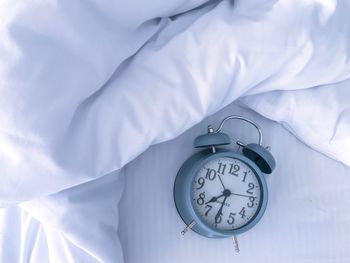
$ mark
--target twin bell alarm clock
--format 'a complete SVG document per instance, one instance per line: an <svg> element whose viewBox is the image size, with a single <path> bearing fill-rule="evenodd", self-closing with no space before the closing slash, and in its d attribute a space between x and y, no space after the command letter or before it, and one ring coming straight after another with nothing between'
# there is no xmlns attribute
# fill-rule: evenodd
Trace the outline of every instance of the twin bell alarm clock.
<svg viewBox="0 0 350 263"><path fill-rule="evenodd" d="M213 238L233 237L250 229L257 224L264 214L268 200L268 188L263 174L271 174L275 167L275 160L267 147L262 146L262 132L260 128L253 120L240 116L232 115L225 118L215 131L212 126L208 126L208 133L198 136L194 142L194 147L202 149L184 162L177 174L174 186L174 197L176 208L186 227L182 232L183 235L189 228L202 236ZM240 141L236 142L242 150L238 152L223 148L231 143L229 136L221 131L226 121L235 119L247 122L256 128L259 134L258 143L244 144Z"/></svg>

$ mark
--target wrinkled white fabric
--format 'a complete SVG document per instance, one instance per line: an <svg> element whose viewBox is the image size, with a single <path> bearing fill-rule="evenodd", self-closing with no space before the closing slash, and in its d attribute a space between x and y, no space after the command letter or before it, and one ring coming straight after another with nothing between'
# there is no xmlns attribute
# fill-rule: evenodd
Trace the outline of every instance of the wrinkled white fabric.
<svg viewBox="0 0 350 263"><path fill-rule="evenodd" d="M239 99L241 103L253 109L266 117L280 122L296 136L301 140L315 149L327 155L332 158L340 161L349 166L350 166L350 88L350 79L335 84L325 85L311 89L292 91L275 91L253 96L249 96Z"/></svg>
<svg viewBox="0 0 350 263"><path fill-rule="evenodd" d="M199 12L188 13L173 20L153 20L143 23L118 22L131 7L131 3L115 7L82 3L78 4L51 2L33 4L19 4L14 15L6 15L1 37L3 41L1 52L1 151L0 166L3 174L1 178L0 199L4 205L53 193L98 177L120 168L152 144L173 138L206 116L216 111L242 95L264 92L279 89L300 89L341 81L350 77L349 46L349 1L335 1L329 4L287 1L237 1L235 5L228 1L222 1L203 14ZM147 41L135 57L118 67L120 63L137 51ZM108 15L108 10L115 10L114 21ZM155 15L155 11L144 16L150 18ZM181 3L173 2L173 6Z"/></svg>
<svg viewBox="0 0 350 263"><path fill-rule="evenodd" d="M1 109L0 113L1 133L0 137L1 147L0 165L2 173L0 188L0 201L2 205L28 200L56 192L106 174L123 166L119 159L111 158L110 154L115 155L117 133L115 129L119 124L117 120L121 110L127 110L125 105L121 105L117 108L106 104L105 109L96 109L100 103L95 99L105 93L103 87L124 60L129 58L139 49L163 26L166 21L154 18L165 15L169 15L176 10L184 10L198 1L185 4L181 1L173 1L163 5L160 1L151 3L145 2L140 7L135 3L83 2L59 1L3 1L0 8L1 26L0 61ZM99 115L103 116L102 123L95 123ZM118 93L121 88L114 85L113 90ZM80 128L86 132L80 133Z"/></svg>
<svg viewBox="0 0 350 263"><path fill-rule="evenodd" d="M27 201L19 206L42 223L52 225L94 258L114 262L121 259L120 253L110 253L108 246L120 247L116 235L117 225L103 217L109 214L92 213L95 217L90 225L103 233L98 223L108 221L113 237L106 235L94 242L95 235L85 235L76 222L85 220L85 213L72 207L78 219L63 216L72 213L70 196L75 194L70 188L75 186L84 188L84 184L120 169L153 144L174 138L207 116L219 110L241 96L254 95L243 102L267 116L283 122L299 137L309 145L345 163L349 163L349 157L344 154L349 148L347 105L350 93L329 85L350 78L349 1L235 1L214 1L202 7L190 10L201 5L204 1L179 1L120 2L20 1L4 1L0 3L0 171L0 206L7 206ZM312 100L314 87L328 84L334 97L325 116L317 114L329 96L319 96L309 114L303 114L304 101ZM310 125L310 120L327 123L324 136L319 124ZM296 96L292 90L311 88L305 95ZM93 205L86 199L79 199L78 206ZM331 107L332 103L338 105L337 97L343 98L342 107ZM277 114L281 111L289 112L285 105L290 105L293 114ZM117 197L108 196L102 197L119 203ZM334 136L329 136L329 130L334 130ZM340 152L335 145L343 145ZM117 206L111 206L114 211L118 213ZM331 138L331 144L323 142ZM286 93L277 90L291 90Z"/></svg>

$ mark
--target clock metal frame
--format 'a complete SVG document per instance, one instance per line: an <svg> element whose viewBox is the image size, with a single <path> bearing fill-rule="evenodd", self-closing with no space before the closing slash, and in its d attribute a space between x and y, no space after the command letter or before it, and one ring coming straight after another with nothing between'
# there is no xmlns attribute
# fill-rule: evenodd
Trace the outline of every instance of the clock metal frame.
<svg viewBox="0 0 350 263"><path fill-rule="evenodd" d="M221 238L230 237L247 231L256 225L260 220L265 212L268 200L268 191L265 178L258 166L253 161L241 154L228 150L217 147L215 152L209 149L203 150L191 156L181 167L176 177L174 185L174 199L178 213L186 225L190 225L193 221L196 222L191 229L201 235L206 237L215 238ZM194 185L194 179L197 173L205 163L218 158L224 158L222 157L234 158L243 162L249 166L257 178L260 185L261 197L258 209L255 215L243 226L239 228L231 230L222 230L209 225L203 220L194 208L192 200L193 196L192 189Z"/></svg>

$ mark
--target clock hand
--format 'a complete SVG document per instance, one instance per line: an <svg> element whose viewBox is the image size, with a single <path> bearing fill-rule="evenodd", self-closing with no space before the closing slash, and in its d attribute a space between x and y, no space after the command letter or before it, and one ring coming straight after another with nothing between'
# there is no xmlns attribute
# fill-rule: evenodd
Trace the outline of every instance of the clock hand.
<svg viewBox="0 0 350 263"><path fill-rule="evenodd" d="M220 196L214 197L212 197L208 202L204 203L207 204L211 202L215 202L220 198L224 196L227 197L231 195L231 191L227 189L225 189Z"/></svg>
<svg viewBox="0 0 350 263"><path fill-rule="evenodd" d="M222 214L223 207L228 196L226 194L225 197L222 203L220 208L217 213L215 217L215 223L218 224L218 220L219 218Z"/></svg>
<svg viewBox="0 0 350 263"><path fill-rule="evenodd" d="M255 198L257 197L245 195L233 193L231 191L231 195L235 195L245 197L251 198L251 197Z"/></svg>
<svg viewBox="0 0 350 263"><path fill-rule="evenodd" d="M204 204L207 204L213 202L215 202L220 198L224 196L224 194L221 195L216 197L212 197L209 201Z"/></svg>
<svg viewBox="0 0 350 263"><path fill-rule="evenodd" d="M217 174L220 181L225 191L225 189L226 189L221 178L219 174Z"/></svg>

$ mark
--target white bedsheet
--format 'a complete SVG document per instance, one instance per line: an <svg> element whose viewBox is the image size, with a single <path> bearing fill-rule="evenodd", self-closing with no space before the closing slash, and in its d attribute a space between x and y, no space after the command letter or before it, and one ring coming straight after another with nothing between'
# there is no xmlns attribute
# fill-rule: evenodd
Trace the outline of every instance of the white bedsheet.
<svg viewBox="0 0 350 263"><path fill-rule="evenodd" d="M37 262L42 257L55 262L73 262L80 259L89 261L122 262L122 253L117 233L119 213L118 204L123 188L123 167L152 145L172 139L241 96L248 96L240 102L282 123L306 143L333 158L349 164L349 113L350 94L347 90L350 74L349 18L350 1L320 1L300 2L288 0L276 1L212 1L201 7L202 1L186 1L174 0L137 3L49 1L1 1L0 6L0 90L0 206L10 208L1 210L1 242L0 259L5 262L13 260ZM22 244L18 251L8 246L10 240L18 240ZM35 229L39 229L44 237L34 242ZM14 238L11 232L17 225L20 230ZM325 86L326 92L316 86ZM307 92L294 90L311 89Z"/></svg>
<svg viewBox="0 0 350 263"><path fill-rule="evenodd" d="M272 263L345 263L350 262L350 181L350 168L323 155L307 147L281 126L249 110L243 109L235 105L230 105L218 113L204 120L199 124L172 141L153 146L125 168L126 182L125 191L120 206L121 211L119 232L125 257L125 263L155 263L200 262L204 263L215 262L225 263L234 262L249 263L253 262ZM231 239L214 240L202 237L193 232L189 232L184 236L180 235L184 225L176 210L173 199L173 185L176 174L182 163L191 155L199 149L193 149L193 141L196 136L205 132L208 124L216 125L229 114L240 114L251 118L261 125L265 143L271 146L277 165L273 174L266 176L269 190L269 202L265 215L256 227L238 237L241 252L236 254ZM248 143L257 140L256 130L249 125L236 121L227 124L225 131L234 138ZM237 145L230 145L230 149L237 149Z"/></svg>

